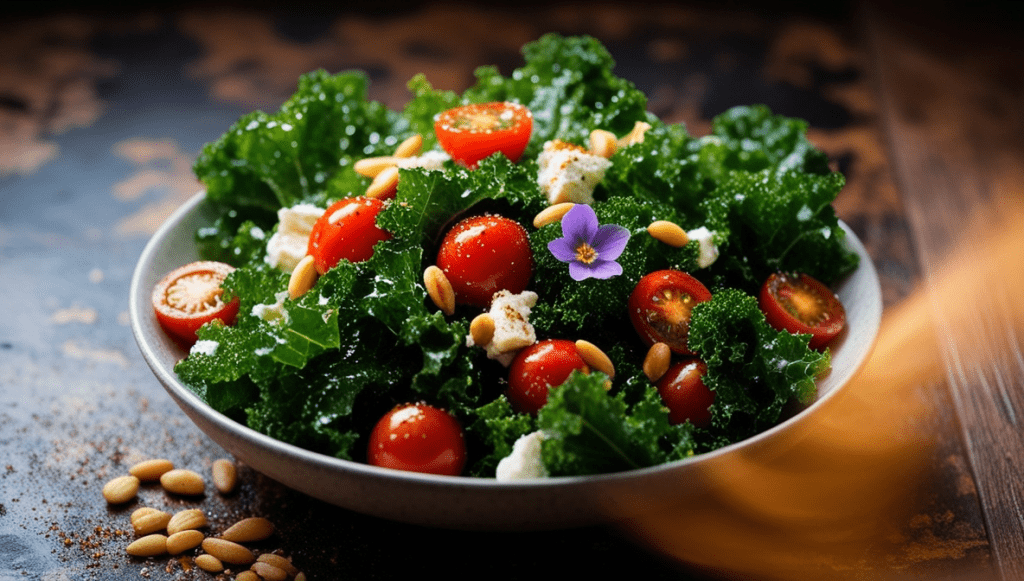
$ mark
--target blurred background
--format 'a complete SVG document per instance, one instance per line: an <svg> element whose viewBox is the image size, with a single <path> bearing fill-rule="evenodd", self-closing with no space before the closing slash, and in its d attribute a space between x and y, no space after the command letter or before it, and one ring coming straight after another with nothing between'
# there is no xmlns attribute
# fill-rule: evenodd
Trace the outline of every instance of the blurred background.
<svg viewBox="0 0 1024 581"><path fill-rule="evenodd" d="M406 81L421 71L435 87L462 91L478 65L496 64L505 74L521 64L519 47L547 32L595 35L617 59L616 72L644 89L652 112L703 136L713 116L734 105L764 103L780 114L808 119L811 137L849 181L834 207L866 245L880 276L886 313L875 353L858 379L785 454L735 463L702 508L667 506L661 517L585 529L523 533L438 532L366 517L308 499L246 469L237 495L207 499L213 519L225 523L258 513L274 520L280 531L273 543L315 578L390 578L407 570L442 571L502 579L604 572L614 567L675 579L1015 579L1024 576L1020 413L1024 375L1019 289L1024 285L1019 237L1024 183L1024 23L1011 2L680 2L674 3L526 2L497 6L466 2L381 2L365 4L296 2L160 2L137 6L72 2L6 2L0 28L0 293L6 304L0 318L0 579L199 579L185 559L139 560L126 557L128 512L106 508L98 492L103 483L136 460L159 455L199 470L225 454L194 427L165 394L138 353L127 322L127 292L132 269L147 239L171 212L201 189L190 169L199 149L252 109L276 110L305 71L363 69L371 79L370 96L396 108L406 103Z"/></svg>

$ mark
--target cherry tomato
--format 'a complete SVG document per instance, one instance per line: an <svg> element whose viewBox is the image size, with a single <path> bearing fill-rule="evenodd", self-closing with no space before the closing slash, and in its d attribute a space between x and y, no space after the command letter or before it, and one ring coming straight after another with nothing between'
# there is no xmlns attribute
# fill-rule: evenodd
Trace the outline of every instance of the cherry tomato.
<svg viewBox="0 0 1024 581"><path fill-rule="evenodd" d="M828 287L806 274L795 274L777 273L771 275L763 285L759 297L759 305L770 325L779 330L812 335L809 345L812 349L821 350L837 336L844 328L846 319L845 310L838 298Z"/></svg>
<svg viewBox="0 0 1024 581"><path fill-rule="evenodd" d="M532 114L527 108L519 104L504 102L466 105L445 111L436 117L434 126L439 144L457 162L471 169L475 168L479 161L499 151L513 162L518 161L530 139L532 131Z"/></svg>
<svg viewBox="0 0 1024 581"><path fill-rule="evenodd" d="M509 386L505 394L518 412L535 414L547 401L549 389L562 385L573 371L579 370L589 374L589 368L578 353L574 342L568 340L548 339L534 344L521 350L513 360L510 366Z"/></svg>
<svg viewBox="0 0 1024 581"><path fill-rule="evenodd" d="M444 237L435 263L445 274L454 289L457 303L487 308L490 304L493 294L500 290L507 290L514 294L522 292L528 286L533 270L533 257L526 230L513 220L495 215L485 215L465 219L456 224Z"/></svg>
<svg viewBox="0 0 1024 581"><path fill-rule="evenodd" d="M677 270L661 270L646 275L638 283L629 297L628 306L631 322L643 341L649 346L657 342L667 343L673 352L681 354L692 354L687 345L688 332L692 309L697 304L711 299L711 294L703 284L688 274Z"/></svg>
<svg viewBox="0 0 1024 581"><path fill-rule="evenodd" d="M373 465L392 469L425 473L456 476L461 473L466 461L466 448L461 427L448 412L423 403L399 405L383 416L372 430L368 446L368 462Z"/></svg>
<svg viewBox="0 0 1024 581"><path fill-rule="evenodd" d="M715 402L715 393L706 386L702 379L708 370L706 364L698 358L688 358L673 365L657 383L657 388L662 400L669 409L669 421L673 424L680 424L688 420L696 427L705 428L710 425L712 415L709 408Z"/></svg>
<svg viewBox="0 0 1024 581"><path fill-rule="evenodd" d="M376 225L376 217L385 204L378 199L359 196L341 200L330 206L314 225L309 238L307 253L313 256L316 269L322 275L338 264L341 259L357 262L365 261L372 256L374 245L380 241L390 239L391 235Z"/></svg>
<svg viewBox="0 0 1024 581"><path fill-rule="evenodd" d="M190 346L197 341L196 331L207 322L218 320L227 325L234 323L239 307L239 301L236 296L226 303L223 299L222 281L234 268L227 264L211 261L199 261L177 268L166 275L155 285L151 298L152 304L157 320L165 332L186 346Z"/></svg>

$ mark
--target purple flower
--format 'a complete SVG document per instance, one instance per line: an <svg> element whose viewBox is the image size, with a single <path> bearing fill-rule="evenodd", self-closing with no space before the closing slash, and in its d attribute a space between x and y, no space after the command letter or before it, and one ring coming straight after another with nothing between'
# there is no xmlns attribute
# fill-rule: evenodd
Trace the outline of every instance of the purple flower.
<svg viewBox="0 0 1024 581"><path fill-rule="evenodd" d="M561 223L563 236L548 243L548 249L558 260L569 263L569 274L575 280L579 281L589 278L607 279L622 274L622 266L615 261L624 250L630 235L628 229L612 224L600 226L595 211L589 205L577 204L563 216Z"/></svg>

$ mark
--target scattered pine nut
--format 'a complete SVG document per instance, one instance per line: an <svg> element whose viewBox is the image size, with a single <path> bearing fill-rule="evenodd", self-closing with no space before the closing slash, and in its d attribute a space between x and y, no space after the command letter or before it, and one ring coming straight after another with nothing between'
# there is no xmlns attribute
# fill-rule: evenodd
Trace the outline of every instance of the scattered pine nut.
<svg viewBox="0 0 1024 581"><path fill-rule="evenodd" d="M257 558L257 562L263 562L284 570L291 576L297 575L301 572L294 566L290 560L282 556L272 553L264 553Z"/></svg>
<svg viewBox="0 0 1024 581"><path fill-rule="evenodd" d="M265 562L257 562L253 563L250 569L256 573L265 581L286 581L289 577L288 573L284 570Z"/></svg>
<svg viewBox="0 0 1024 581"><path fill-rule="evenodd" d="M397 158L393 156L384 156L380 157L376 157L360 159L353 164L353 169L361 175L371 178L375 178L380 172L389 167L395 166L397 162Z"/></svg>
<svg viewBox="0 0 1024 581"><path fill-rule="evenodd" d="M611 158L617 149L618 145L616 136L611 132L606 130L596 129L591 132L589 139L589 144L590 152L596 155L606 158Z"/></svg>
<svg viewBox="0 0 1024 581"><path fill-rule="evenodd" d="M475 345L483 347L491 343L495 330L495 322L492 316L486 312L477 316L471 321L470 328L470 334Z"/></svg>
<svg viewBox="0 0 1024 581"><path fill-rule="evenodd" d="M649 350L644 360L642 368L644 373L650 381L655 383L662 378L670 366L671 352L670 348L665 342L656 342Z"/></svg>
<svg viewBox="0 0 1024 581"><path fill-rule="evenodd" d="M126 551L128 555L139 557L149 557L161 555L166 553L166 536L162 534L151 534L136 540L127 546Z"/></svg>
<svg viewBox="0 0 1024 581"><path fill-rule="evenodd" d="M250 570L245 571L241 572L235 577L235 581L260 581L260 577L255 572Z"/></svg>
<svg viewBox="0 0 1024 581"><path fill-rule="evenodd" d="M102 490L102 494L108 503L113 504L123 504L135 498L138 492L140 483L139 479L135 476L131 475L116 477L105 484Z"/></svg>
<svg viewBox="0 0 1024 581"><path fill-rule="evenodd" d="M384 198L394 193L397 189L399 177L399 170L397 166L390 166L380 171L367 188L365 195L370 198Z"/></svg>
<svg viewBox="0 0 1024 581"><path fill-rule="evenodd" d="M294 579L294 581L307 581L307 579L304 573L302 572L298 572L300 573L297 573Z"/></svg>
<svg viewBox="0 0 1024 581"><path fill-rule="evenodd" d="M166 528L172 517L169 513L148 507L144 507L133 512L130 518L131 523L136 536L145 536L162 530Z"/></svg>
<svg viewBox="0 0 1024 581"><path fill-rule="evenodd" d="M173 469L174 467L172 462L166 459L150 459L135 464L129 468L129 473L143 482L158 481L161 475Z"/></svg>
<svg viewBox="0 0 1024 581"><path fill-rule="evenodd" d="M422 135L416 134L404 140L395 150L394 157L401 158L408 158L419 154L422 148L423 140Z"/></svg>
<svg viewBox="0 0 1024 581"><path fill-rule="evenodd" d="M455 298L454 291L444 272L440 268L435 265L431 265L424 271L424 284L428 294L436 306L446 315L450 316L454 314L455 310Z"/></svg>
<svg viewBox="0 0 1024 581"><path fill-rule="evenodd" d="M537 214L533 221L534 228L540 228L544 226L561 220L564 216L575 204L571 202L564 202L552 205L546 208Z"/></svg>
<svg viewBox="0 0 1024 581"><path fill-rule="evenodd" d="M592 343L581 339L576 341L575 345L580 356L587 365L593 369L608 375L609 378L614 378L615 373L614 366L610 359L602 350Z"/></svg>
<svg viewBox="0 0 1024 581"><path fill-rule="evenodd" d="M255 555L247 548L237 543L219 538L207 538L202 541L202 549L211 555L226 563L238 565L248 565L256 561Z"/></svg>
<svg viewBox="0 0 1024 581"><path fill-rule="evenodd" d="M618 140L618 145L623 147L643 142L646 131L651 128L651 124L641 121L636 121L631 132Z"/></svg>
<svg viewBox="0 0 1024 581"><path fill-rule="evenodd" d="M234 491L237 484L237 469L234 462L228 459L217 459L212 466L212 477L215 487L223 494L228 494Z"/></svg>
<svg viewBox="0 0 1024 581"><path fill-rule="evenodd" d="M223 532L220 536L221 539L240 543L261 541L268 538L273 534L275 529L272 523L268 519L260 517L251 517L240 520Z"/></svg>
<svg viewBox="0 0 1024 581"><path fill-rule="evenodd" d="M199 509L186 509L179 512L172 516L167 525L167 530L168 534L172 535L185 530L190 530L202 528L208 525L207 516Z"/></svg>
<svg viewBox="0 0 1024 581"><path fill-rule="evenodd" d="M288 285L288 289L289 297L294 300L302 296L312 288L317 281L318 273L315 266L315 260L313 256L308 254L301 259L292 272L290 278Z"/></svg>
<svg viewBox="0 0 1024 581"><path fill-rule="evenodd" d="M163 488L169 492L182 495L195 496L203 494L205 486L202 476L193 471L185 469L175 469L165 473L160 477L160 481Z"/></svg>
<svg viewBox="0 0 1024 581"><path fill-rule="evenodd" d="M221 573L224 569L223 562L215 556L210 554L201 554L194 558L196 566L205 571L212 573Z"/></svg>
<svg viewBox="0 0 1024 581"><path fill-rule="evenodd" d="M669 221L660 220L654 222L648 226L647 230L650 235L659 241L674 247L683 247L689 243L689 238L685 230L681 227L674 223Z"/></svg>
<svg viewBox="0 0 1024 581"><path fill-rule="evenodd" d="M205 536L202 532L192 529L177 532L169 536L166 541L166 550L171 555L177 555L200 545Z"/></svg>

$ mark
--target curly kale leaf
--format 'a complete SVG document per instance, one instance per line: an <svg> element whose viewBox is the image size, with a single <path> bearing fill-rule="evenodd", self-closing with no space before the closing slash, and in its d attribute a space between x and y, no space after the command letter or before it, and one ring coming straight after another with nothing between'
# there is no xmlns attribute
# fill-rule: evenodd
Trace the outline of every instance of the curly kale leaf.
<svg viewBox="0 0 1024 581"><path fill-rule="evenodd" d="M467 417L473 418L466 428L466 433L482 444L476 460L469 470L469 474L476 476L493 477L499 461L511 454L515 441L520 437L536 430L536 420L533 416L514 412L508 400L502 395L490 402L478 407L467 413Z"/></svg>

